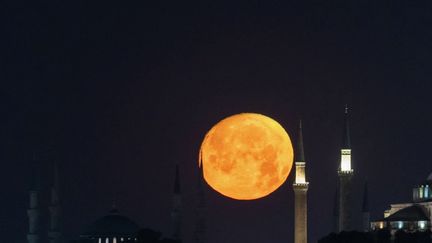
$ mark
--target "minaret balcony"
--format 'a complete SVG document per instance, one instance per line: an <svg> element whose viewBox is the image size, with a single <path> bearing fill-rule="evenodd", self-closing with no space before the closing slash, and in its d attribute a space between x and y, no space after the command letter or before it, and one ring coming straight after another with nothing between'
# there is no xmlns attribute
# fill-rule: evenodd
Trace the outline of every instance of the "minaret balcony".
<svg viewBox="0 0 432 243"><path fill-rule="evenodd" d="M349 170L338 170L338 174L341 175L348 175L353 174L353 171L355 170L351 169Z"/></svg>

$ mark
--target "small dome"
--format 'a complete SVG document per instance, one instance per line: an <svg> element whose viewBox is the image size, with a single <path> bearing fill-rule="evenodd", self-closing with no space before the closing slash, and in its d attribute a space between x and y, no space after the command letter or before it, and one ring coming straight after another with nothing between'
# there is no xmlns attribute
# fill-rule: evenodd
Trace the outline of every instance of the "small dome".
<svg viewBox="0 0 432 243"><path fill-rule="evenodd" d="M127 217L120 215L116 209L112 209L109 214L97 220L89 227L87 231L80 236L85 237L91 238L104 237L120 237L122 236L126 237L130 237L135 236L139 228L138 224L133 221Z"/></svg>

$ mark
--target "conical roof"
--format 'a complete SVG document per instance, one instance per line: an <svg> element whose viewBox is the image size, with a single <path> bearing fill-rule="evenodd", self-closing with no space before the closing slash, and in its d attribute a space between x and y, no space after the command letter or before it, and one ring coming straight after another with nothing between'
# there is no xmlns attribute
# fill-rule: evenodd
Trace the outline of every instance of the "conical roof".
<svg viewBox="0 0 432 243"><path fill-rule="evenodd" d="M299 123L298 132L298 137L296 149L295 154L295 161L298 162L305 162L304 148L303 143L302 125L302 121L300 119Z"/></svg>
<svg viewBox="0 0 432 243"><path fill-rule="evenodd" d="M350 135L349 128L349 119L348 106L345 107L344 123L344 127L342 141L342 149L351 149Z"/></svg>

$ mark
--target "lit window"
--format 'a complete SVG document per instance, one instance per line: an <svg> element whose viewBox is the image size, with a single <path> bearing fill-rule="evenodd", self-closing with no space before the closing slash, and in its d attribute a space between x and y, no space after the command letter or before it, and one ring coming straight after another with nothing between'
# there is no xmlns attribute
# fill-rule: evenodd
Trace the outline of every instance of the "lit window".
<svg viewBox="0 0 432 243"><path fill-rule="evenodd" d="M382 229L384 228L384 222L380 221L382 222L379 222L379 228Z"/></svg>
<svg viewBox="0 0 432 243"><path fill-rule="evenodd" d="M98 243L102 243L102 239L100 238L98 238Z"/></svg>
<svg viewBox="0 0 432 243"><path fill-rule="evenodd" d="M398 228L401 229L403 228L403 223L404 222L400 221L398 223Z"/></svg>
<svg viewBox="0 0 432 243"><path fill-rule="evenodd" d="M123 242L124 240L123 236L122 238L121 236L120 241Z"/></svg>
<svg viewBox="0 0 432 243"><path fill-rule="evenodd" d="M109 243L109 238L106 238L105 241L105 243Z"/></svg>
<svg viewBox="0 0 432 243"><path fill-rule="evenodd" d="M425 229L426 223L425 221L420 221L419 220L418 225L420 229Z"/></svg>
<svg viewBox="0 0 432 243"><path fill-rule="evenodd" d="M117 243L117 240L115 236L113 239L113 243Z"/></svg>
<svg viewBox="0 0 432 243"><path fill-rule="evenodd" d="M351 171L351 150L349 149L342 149L341 152L341 171Z"/></svg>
<svg viewBox="0 0 432 243"><path fill-rule="evenodd" d="M429 198L429 187L427 184L426 187L424 189L424 196L425 198Z"/></svg>

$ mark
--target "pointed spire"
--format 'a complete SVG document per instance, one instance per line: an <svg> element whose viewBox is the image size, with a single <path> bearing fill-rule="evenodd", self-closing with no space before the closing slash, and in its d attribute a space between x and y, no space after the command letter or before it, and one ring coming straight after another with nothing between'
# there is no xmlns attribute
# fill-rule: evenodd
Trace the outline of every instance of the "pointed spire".
<svg viewBox="0 0 432 243"><path fill-rule="evenodd" d="M369 208L368 191L368 184L369 183L365 182L364 189L363 199L362 206L362 212L369 212Z"/></svg>
<svg viewBox="0 0 432 243"><path fill-rule="evenodd" d="M302 126L302 122L300 119L299 123L298 132L298 136L297 147L295 153L297 155L295 161L298 162L305 162L304 149L303 143Z"/></svg>
<svg viewBox="0 0 432 243"><path fill-rule="evenodd" d="M176 164L175 171L175 176L174 189L174 193L176 194L180 194L181 192L180 183L179 166L180 165Z"/></svg>
<svg viewBox="0 0 432 243"><path fill-rule="evenodd" d="M351 147L350 139L349 126L349 118L348 105L346 104L345 108L345 112L344 127L343 134L342 149L350 149Z"/></svg>

